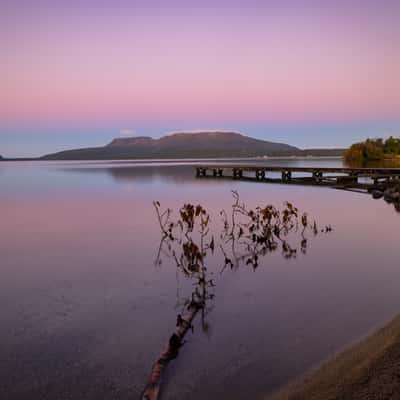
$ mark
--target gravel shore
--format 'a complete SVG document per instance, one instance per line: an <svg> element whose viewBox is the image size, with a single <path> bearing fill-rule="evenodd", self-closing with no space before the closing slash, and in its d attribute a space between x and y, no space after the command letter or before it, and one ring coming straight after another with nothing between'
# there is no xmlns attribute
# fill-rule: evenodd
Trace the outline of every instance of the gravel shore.
<svg viewBox="0 0 400 400"><path fill-rule="evenodd" d="M268 399L273 400L362 400L396 400L400 399L400 315L384 327L375 333L336 356L324 364L317 370L305 376L302 380L287 387L283 390Z"/></svg>

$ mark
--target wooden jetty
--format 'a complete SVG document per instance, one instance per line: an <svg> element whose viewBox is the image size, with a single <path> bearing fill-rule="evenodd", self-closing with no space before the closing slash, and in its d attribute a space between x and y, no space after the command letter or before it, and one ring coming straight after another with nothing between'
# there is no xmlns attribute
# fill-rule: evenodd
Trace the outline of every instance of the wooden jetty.
<svg viewBox="0 0 400 400"><path fill-rule="evenodd" d="M199 178L225 178L239 180L245 180L291 184L301 184L329 186L333 187L342 188L367 190L380 189L400 182L400 168L361 168L309 167L269 166L244 165L206 165L202 166L196 166L196 176Z"/></svg>

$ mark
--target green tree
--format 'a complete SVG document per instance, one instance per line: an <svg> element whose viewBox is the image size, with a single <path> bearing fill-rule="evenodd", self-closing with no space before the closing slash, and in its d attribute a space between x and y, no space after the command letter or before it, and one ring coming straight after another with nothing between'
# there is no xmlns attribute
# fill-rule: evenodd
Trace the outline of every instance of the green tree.
<svg viewBox="0 0 400 400"><path fill-rule="evenodd" d="M400 138L393 138L391 135L385 142L382 138L374 139L368 139L364 142L355 143L346 151L344 155L346 160L351 161L365 161L382 160L387 155L400 155Z"/></svg>

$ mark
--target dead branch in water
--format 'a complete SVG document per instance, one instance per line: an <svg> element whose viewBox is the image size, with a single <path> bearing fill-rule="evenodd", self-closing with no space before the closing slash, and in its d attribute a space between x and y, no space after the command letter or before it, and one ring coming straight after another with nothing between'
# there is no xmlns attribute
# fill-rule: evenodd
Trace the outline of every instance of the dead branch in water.
<svg viewBox="0 0 400 400"><path fill-rule="evenodd" d="M215 295L209 291L214 285L213 279L207 279L206 257L210 253L214 253L215 245L214 236L209 237L211 219L209 213L200 205L185 204L179 211L179 218L175 221L171 221L172 210L160 211L160 202L153 202L162 235L155 264L160 266L163 255L173 260L178 270L194 282L194 289L181 314L177 315L176 326L165 347L153 365L148 383L142 393L141 400L155 400L159 398L162 380L165 370L170 362L177 357L180 349L185 342L184 337L189 330L193 330L193 322L197 314L201 310L203 330L208 330L208 325L204 318L210 309L209 302ZM306 232L311 231L315 237L320 231L317 226L316 222L310 223L306 213L300 214L297 208L287 201L281 211L271 205L249 209L240 202L239 193L232 191L234 202L229 220L225 211L220 211L223 221L223 228L216 246L221 250L224 260L221 274L229 265L230 269L237 268L241 265L250 266L255 270L258 266L260 257L280 249L283 257L289 259L297 256L297 247L305 255L308 243ZM289 244L289 235L298 233L300 237L299 245ZM333 229L328 225L321 232L329 232ZM303 227L299 233L299 226Z"/></svg>
<svg viewBox="0 0 400 400"><path fill-rule="evenodd" d="M157 255L156 264L160 265L163 245L167 245L167 254L171 256L179 270L186 276L195 281L195 287L191 295L191 300L185 307L182 313L177 315L176 327L169 339L167 345L153 365L149 380L141 396L141 400L156 400L159 396L163 374L169 362L177 357L180 349L184 343L184 338L189 329L193 329L193 321L200 309L204 313L207 301L213 298L208 289L213 286L213 281L207 279L204 260L209 250L214 251L214 238L206 245L205 240L209 233L208 225L210 221L210 216L203 207L186 204L180 209L180 218L176 223L170 222L170 212L161 213L159 209L160 203L154 202L161 230L163 234ZM193 238L193 232L197 224L199 225L200 246L198 246ZM175 236L173 231L177 227L181 228ZM173 244L177 244L179 248L173 248ZM168 231L164 227L168 225Z"/></svg>

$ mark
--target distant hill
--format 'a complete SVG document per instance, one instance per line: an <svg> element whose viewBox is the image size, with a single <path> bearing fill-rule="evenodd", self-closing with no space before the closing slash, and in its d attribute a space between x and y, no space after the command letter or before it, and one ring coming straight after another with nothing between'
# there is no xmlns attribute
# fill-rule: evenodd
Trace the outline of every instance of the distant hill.
<svg viewBox="0 0 400 400"><path fill-rule="evenodd" d="M305 149L301 150L299 155L301 156L324 157L343 157L343 155L346 149L342 148L315 148L311 149Z"/></svg>
<svg viewBox="0 0 400 400"><path fill-rule="evenodd" d="M268 155L280 155L296 153L299 149L290 145L251 138L235 132L198 132L196 133L176 133L156 139L148 137L140 137L118 138L113 140L107 145L103 147L84 148L64 151L44 156L43 159L71 160L84 159L132 159L155 158L201 158L224 157L248 157Z"/></svg>
<svg viewBox="0 0 400 400"><path fill-rule="evenodd" d="M234 132L210 132L206 131L193 133L176 133L156 139L144 136L140 137L118 138L114 139L107 146L76 149L45 155L40 159L49 160L59 160L124 159L201 158L240 157L308 155L298 148L290 145L256 139ZM332 150L326 150L330 154L309 154L313 155L340 155L342 151L332 154ZM308 150L312 153L319 150Z"/></svg>

